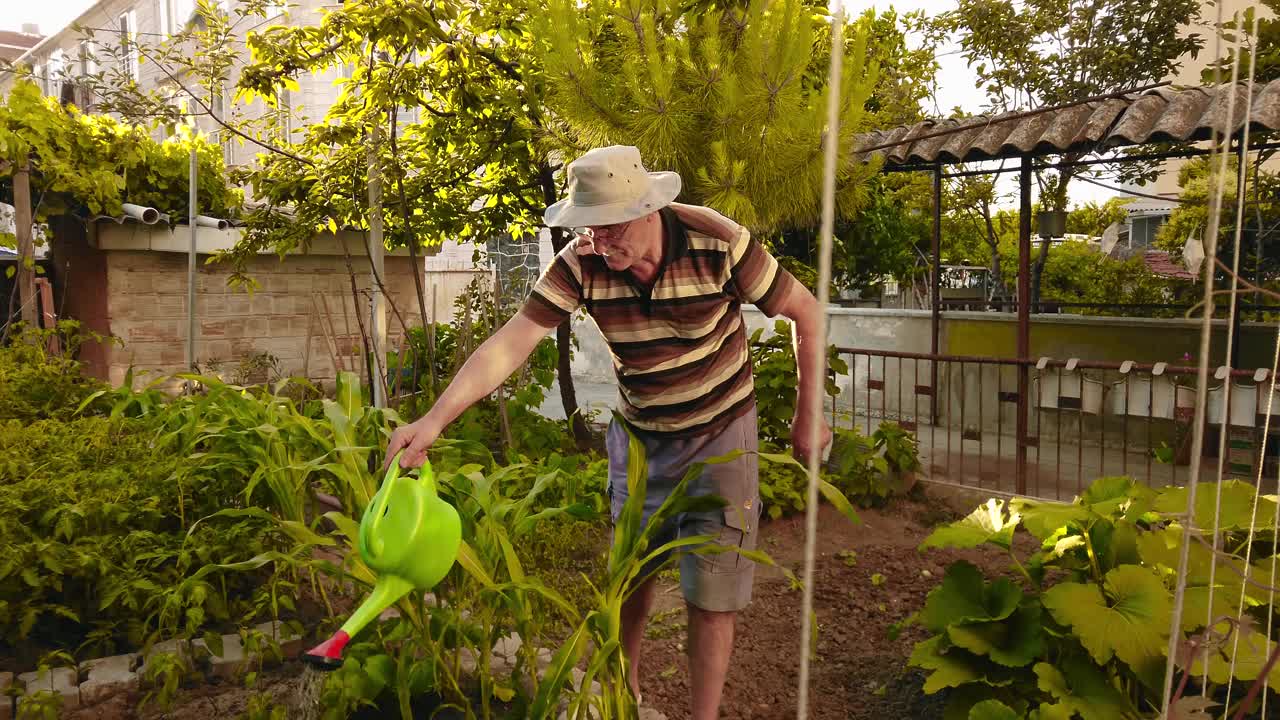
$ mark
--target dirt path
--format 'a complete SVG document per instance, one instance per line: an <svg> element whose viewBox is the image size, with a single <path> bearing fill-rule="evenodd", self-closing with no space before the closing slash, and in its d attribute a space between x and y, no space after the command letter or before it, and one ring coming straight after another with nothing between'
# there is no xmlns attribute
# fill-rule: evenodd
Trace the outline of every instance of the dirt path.
<svg viewBox="0 0 1280 720"><path fill-rule="evenodd" d="M969 499L948 501L937 495L926 501L900 501L884 511L861 511L862 525L853 526L827 505L821 509L814 606L818 623L816 660L811 664L810 717L833 720L942 717L942 698L922 694L922 675L905 666L914 643L923 638L918 628L910 628L892 641L889 628L923 606L927 593L939 582L947 564L963 556L995 574L1005 567L1008 555L990 552L920 552L916 549L936 523L952 518L956 509L973 509ZM775 571L758 576L753 603L739 618L737 637L721 715L724 720L780 720L794 717L798 686L801 592ZM686 638L685 615L678 585L664 577L657 611L643 650L642 687L645 702L675 719L688 716L688 665L684 651ZM804 520L802 516L764 525L763 549L799 575L803 566Z"/></svg>

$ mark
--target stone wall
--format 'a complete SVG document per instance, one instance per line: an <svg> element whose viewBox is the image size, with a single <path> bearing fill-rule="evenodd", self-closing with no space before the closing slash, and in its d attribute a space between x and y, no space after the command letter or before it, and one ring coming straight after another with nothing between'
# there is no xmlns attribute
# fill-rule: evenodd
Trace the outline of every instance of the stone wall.
<svg viewBox="0 0 1280 720"><path fill-rule="evenodd" d="M270 353L278 362L279 373L302 374L321 382L335 378L333 357L347 369L361 369L359 317L368 325L368 305L364 300L357 309L343 257L334 255L295 255L282 259L264 255L252 260L247 272L260 286L252 293L227 287L229 269L199 261L196 300L197 321L196 358L202 368L217 367L232 373L239 362L258 353ZM109 350L108 380L121 384L129 367L166 375L183 369L187 331L187 257L177 252L110 250L101 253L106 269L106 297L109 331L124 343ZM386 287L409 327L419 324L411 262L408 257L386 257ZM390 312L388 347L396 349L404 332L395 314ZM367 260L353 258L361 292L371 287Z"/></svg>

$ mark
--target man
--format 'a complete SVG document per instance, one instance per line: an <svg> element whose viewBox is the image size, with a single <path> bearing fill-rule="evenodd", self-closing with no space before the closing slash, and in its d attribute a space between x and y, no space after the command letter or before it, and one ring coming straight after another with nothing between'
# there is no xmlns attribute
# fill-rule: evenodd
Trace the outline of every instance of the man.
<svg viewBox="0 0 1280 720"><path fill-rule="evenodd" d="M820 410L819 308L815 299L744 228L708 208L675 203L682 181L674 172L647 172L635 147L616 146L591 150L569 166L569 197L546 210L547 226L572 228L576 236L542 275L521 311L476 350L426 416L392 434L387 458L404 448L402 466L419 467L431 442L471 404L490 394L524 362L537 343L581 306L591 315L610 346L619 383L620 414L645 447L649 473L644 517L646 522L692 463L738 450L747 451L730 463L711 465L689 489L689 494L717 494L729 501L721 511L680 518L660 533L654 548L679 536L713 534L724 545L754 550L760 514L756 455L758 438L748 337L739 306L752 302L768 316L782 315L794 321L800 377L793 441L797 454L807 459L810 446L825 447L832 436ZM736 614L750 602L754 566L735 552L682 556L681 583L688 610L692 719L716 719L732 648ZM622 633L632 689L639 698L639 652L654 595L652 576L623 605ZM626 501L628 436L615 422L608 429L609 489L614 520Z"/></svg>

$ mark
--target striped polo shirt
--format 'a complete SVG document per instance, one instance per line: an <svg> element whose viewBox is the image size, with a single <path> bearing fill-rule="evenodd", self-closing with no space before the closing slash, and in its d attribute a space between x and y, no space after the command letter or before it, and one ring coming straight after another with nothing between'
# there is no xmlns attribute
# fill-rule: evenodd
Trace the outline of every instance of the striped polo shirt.
<svg viewBox="0 0 1280 720"><path fill-rule="evenodd" d="M664 230L664 251L652 289L643 287L629 272L613 272L597 254L578 254L572 242L557 255L538 280L523 311L544 327L556 327L581 306L591 316L611 349L619 390L621 415L637 430L656 435L686 435L716 432L754 407L754 383L746 329L740 308L743 303L754 304L769 317L777 316L796 281L745 228L710 208L676 203L660 211Z"/></svg>

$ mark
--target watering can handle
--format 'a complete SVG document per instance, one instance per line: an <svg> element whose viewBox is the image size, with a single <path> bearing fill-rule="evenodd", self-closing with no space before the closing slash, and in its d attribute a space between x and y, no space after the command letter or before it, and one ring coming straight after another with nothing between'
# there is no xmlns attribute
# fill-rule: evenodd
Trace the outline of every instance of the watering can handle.
<svg viewBox="0 0 1280 720"><path fill-rule="evenodd" d="M372 529L376 535L376 531L382 520L385 514L387 504L389 500L389 494L384 492L379 492L380 498L374 512L372 523ZM387 485L398 479L400 472L400 457L404 451L400 451L395 456L384 478L382 485L380 489L385 489Z"/></svg>
<svg viewBox="0 0 1280 720"><path fill-rule="evenodd" d="M420 471L420 478L421 484L427 492L434 496L437 490L432 470L429 461L425 461ZM382 488L399 478L401 467L399 462L404 450L397 452L382 483ZM389 497L388 493L382 493L379 503L374 512L372 529L375 533L384 516Z"/></svg>

